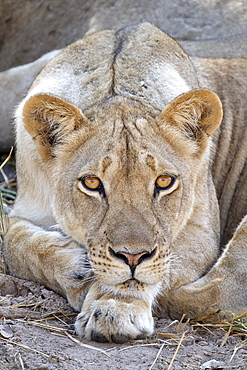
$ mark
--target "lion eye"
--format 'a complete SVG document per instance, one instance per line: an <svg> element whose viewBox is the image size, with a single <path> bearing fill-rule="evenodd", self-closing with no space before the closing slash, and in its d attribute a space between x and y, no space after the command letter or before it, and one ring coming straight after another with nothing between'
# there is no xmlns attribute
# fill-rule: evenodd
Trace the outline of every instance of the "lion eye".
<svg viewBox="0 0 247 370"><path fill-rule="evenodd" d="M173 185L175 181L175 177L174 177L170 175L162 175L158 177L155 182L155 185L158 190L164 190L168 189Z"/></svg>
<svg viewBox="0 0 247 370"><path fill-rule="evenodd" d="M92 176L88 176L86 177L85 177L80 180L83 185L85 188L90 190L97 191L101 189L102 188L102 184L100 179L97 177Z"/></svg>

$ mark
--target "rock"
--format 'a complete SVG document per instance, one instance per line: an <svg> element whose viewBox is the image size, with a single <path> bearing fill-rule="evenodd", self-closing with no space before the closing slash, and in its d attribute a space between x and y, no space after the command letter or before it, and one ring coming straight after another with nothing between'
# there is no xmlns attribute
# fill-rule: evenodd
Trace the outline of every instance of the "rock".
<svg viewBox="0 0 247 370"><path fill-rule="evenodd" d="M4 338L8 339L12 337L14 336L12 335L14 335L12 330L10 326L11 325L4 324L0 324L0 335Z"/></svg>
<svg viewBox="0 0 247 370"><path fill-rule="evenodd" d="M218 370L222 369L222 370L224 369L224 365L223 363L218 361L214 359L213 359L211 360L210 360L201 365L200 369L203 370L207 370L220 369Z"/></svg>
<svg viewBox="0 0 247 370"><path fill-rule="evenodd" d="M22 99L34 79L40 71L47 63L47 62L59 52L53 51L43 56L33 63L30 63L23 66L16 67L0 73L0 95L1 99L0 112L0 126L1 130L0 141L0 152L8 152L10 148L14 143L14 127L12 122L14 117L14 111L17 105Z"/></svg>

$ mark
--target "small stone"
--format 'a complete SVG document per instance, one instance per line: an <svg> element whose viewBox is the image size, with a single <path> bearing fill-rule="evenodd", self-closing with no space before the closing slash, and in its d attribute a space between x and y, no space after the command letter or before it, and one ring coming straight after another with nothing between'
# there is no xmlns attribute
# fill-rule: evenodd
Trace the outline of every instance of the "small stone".
<svg viewBox="0 0 247 370"><path fill-rule="evenodd" d="M37 366L37 370L47 370L49 368L49 364L41 364Z"/></svg>
<svg viewBox="0 0 247 370"><path fill-rule="evenodd" d="M201 365L200 369L203 370L210 370L219 369L223 369L224 364L223 363L218 361L214 359L210 360Z"/></svg>
<svg viewBox="0 0 247 370"><path fill-rule="evenodd" d="M7 339L13 337L13 335L14 335L12 330L10 326L5 324L1 324L3 325L0 325L0 334L2 337Z"/></svg>

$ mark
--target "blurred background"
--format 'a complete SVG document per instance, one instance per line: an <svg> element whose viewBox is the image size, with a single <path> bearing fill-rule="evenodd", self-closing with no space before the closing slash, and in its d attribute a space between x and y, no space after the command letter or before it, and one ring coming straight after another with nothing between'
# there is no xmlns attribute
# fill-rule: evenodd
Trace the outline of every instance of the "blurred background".
<svg viewBox="0 0 247 370"><path fill-rule="evenodd" d="M247 57L247 1L243 0L139 0L12 0L1 0L0 5L0 71L33 61L48 51L62 48L83 36L86 32L104 29L117 29L145 21L151 22L177 40L189 54L204 57Z"/></svg>

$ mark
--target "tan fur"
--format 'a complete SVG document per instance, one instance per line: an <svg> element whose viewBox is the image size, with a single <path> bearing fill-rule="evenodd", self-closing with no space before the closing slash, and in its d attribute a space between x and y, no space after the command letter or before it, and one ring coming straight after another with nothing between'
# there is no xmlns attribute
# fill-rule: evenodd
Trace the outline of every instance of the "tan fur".
<svg viewBox="0 0 247 370"><path fill-rule="evenodd" d="M79 109L73 105L54 97L44 94L40 94L34 96L28 100L23 109L23 118L24 126L28 133L31 135L35 142L39 151L42 160L46 162L52 154L50 149L55 145L63 142L63 139L67 138L70 133L77 130L83 126L86 126L87 120Z"/></svg>
<svg viewBox="0 0 247 370"><path fill-rule="evenodd" d="M70 46L50 62L37 78L17 111L17 162L19 190L5 242L5 257L12 274L37 281L66 296L73 308L80 311L76 323L76 331L88 339L121 342L151 334L153 329L152 309L164 316L178 317L184 313L192 317L209 309L222 308L224 313L244 311L247 307L246 286L246 218L240 225L223 252L220 238L225 239L220 227L225 224L225 215L220 215L216 193L222 191L217 185L222 182L215 177L216 191L210 169L217 172L222 150L230 139L228 117L224 117L221 129L222 105L217 95L209 89L210 72L202 90L197 82L198 78L203 82L203 67L199 60L195 60L199 73L198 77L189 58L172 39L150 24L146 23L120 32L104 31L90 35ZM242 174L235 190L243 201L239 215L246 211L246 191ZM98 190L92 189L84 184L85 177L100 179ZM156 180L163 176L170 176L171 182L167 188L158 188ZM235 142L224 159L229 167L231 154L237 152L239 142ZM240 163L232 163L231 170L237 172L235 166L240 166L243 174L244 158L239 158ZM239 132L242 121L234 127L242 138L246 131ZM239 216L235 220L235 228L240 221ZM221 137L229 137L221 144ZM223 211L227 203L222 199Z"/></svg>

